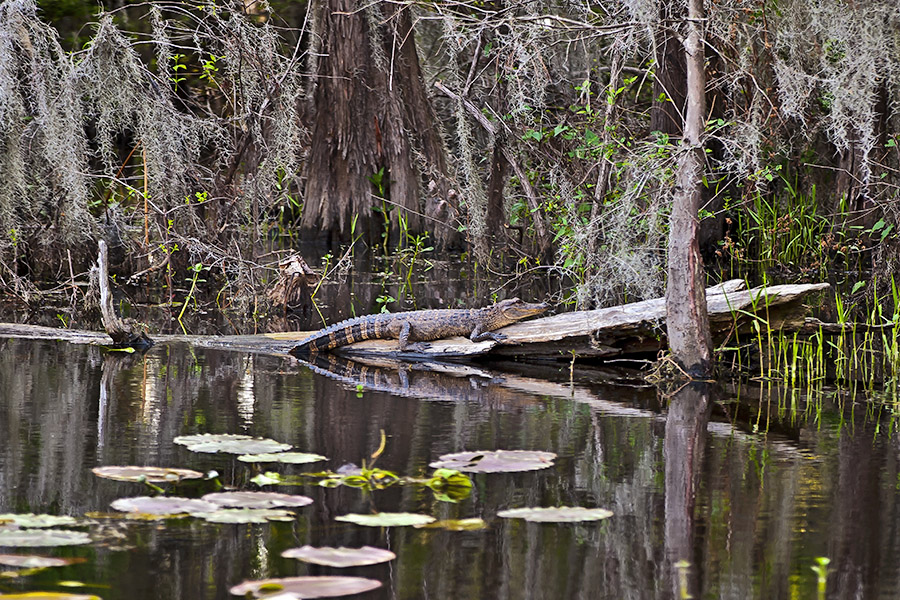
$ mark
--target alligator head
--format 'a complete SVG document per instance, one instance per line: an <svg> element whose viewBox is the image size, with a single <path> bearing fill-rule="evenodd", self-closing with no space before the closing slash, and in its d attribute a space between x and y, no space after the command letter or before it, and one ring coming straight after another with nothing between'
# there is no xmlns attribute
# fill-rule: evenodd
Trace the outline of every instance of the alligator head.
<svg viewBox="0 0 900 600"><path fill-rule="evenodd" d="M522 301L518 298L512 298L498 302L495 306L504 322L513 323L544 312L549 309L549 304L545 303L527 303Z"/></svg>

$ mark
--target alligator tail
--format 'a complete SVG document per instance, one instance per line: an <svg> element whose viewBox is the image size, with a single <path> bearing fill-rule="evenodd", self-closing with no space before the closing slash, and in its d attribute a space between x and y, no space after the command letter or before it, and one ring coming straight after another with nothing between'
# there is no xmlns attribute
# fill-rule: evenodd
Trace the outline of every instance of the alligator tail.
<svg viewBox="0 0 900 600"><path fill-rule="evenodd" d="M384 328L380 319L369 317L355 317L332 325L312 335L290 350L290 353L296 356L307 356L357 342L370 339L380 339Z"/></svg>

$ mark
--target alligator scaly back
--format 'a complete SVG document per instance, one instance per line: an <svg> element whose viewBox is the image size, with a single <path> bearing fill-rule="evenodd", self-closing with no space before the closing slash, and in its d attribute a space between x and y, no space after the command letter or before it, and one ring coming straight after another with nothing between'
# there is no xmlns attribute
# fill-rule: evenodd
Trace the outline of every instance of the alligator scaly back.
<svg viewBox="0 0 900 600"><path fill-rule="evenodd" d="M488 339L501 340L504 336L492 331L533 315L540 314L549 308L547 304L527 304L515 297L481 309L441 309L379 314L352 318L330 326L315 333L291 350L293 355L304 356L326 351L363 340L376 339L399 339L401 351L409 350L412 342L425 342L452 336L468 336L473 342Z"/></svg>

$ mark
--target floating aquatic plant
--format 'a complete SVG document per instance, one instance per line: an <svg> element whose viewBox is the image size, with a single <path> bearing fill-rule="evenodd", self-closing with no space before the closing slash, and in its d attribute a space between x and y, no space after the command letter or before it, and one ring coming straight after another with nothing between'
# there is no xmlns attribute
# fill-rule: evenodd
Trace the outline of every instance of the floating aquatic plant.
<svg viewBox="0 0 900 600"><path fill-rule="evenodd" d="M551 452L519 450L494 450L492 451L485 451L463 452L443 455L436 461L429 464L433 468L444 468L467 472L495 473L504 472L518 472L544 469L552 466L557 454Z"/></svg>
<svg viewBox="0 0 900 600"><path fill-rule="evenodd" d="M202 500L227 508L239 508L262 509L287 506L300 507L308 505L314 501L310 498L300 495L291 495L272 492L248 491L234 491L232 492L220 492L208 494L202 497Z"/></svg>
<svg viewBox="0 0 900 600"><path fill-rule="evenodd" d="M276 597L281 600L322 598L358 594L376 589L382 585L380 581L358 577L335 576L304 576L296 577L269 579L244 582L231 588L230 594L252 598Z"/></svg>
<svg viewBox="0 0 900 600"><path fill-rule="evenodd" d="M246 454L237 457L238 460L244 462L276 462L290 464L305 464L327 460L327 458L318 454L295 452L276 453Z"/></svg>
<svg viewBox="0 0 900 600"><path fill-rule="evenodd" d="M443 529L450 531L470 531L486 529L487 525L483 519L479 518L469 518L465 519L453 519L436 521L431 523L420 525L415 525L416 528Z"/></svg>
<svg viewBox="0 0 900 600"><path fill-rule="evenodd" d="M28 513L26 514L0 514L0 524L10 524L24 528L44 528L60 526L69 526L76 525L77 521L74 517L43 514L36 514Z"/></svg>
<svg viewBox="0 0 900 600"><path fill-rule="evenodd" d="M281 509L259 508L244 508L240 509L224 509L211 512L203 512L191 513L191 516L203 519L208 522L237 524L260 523L265 523L269 521L290 521L294 520L295 516L293 512Z"/></svg>
<svg viewBox="0 0 900 600"><path fill-rule="evenodd" d="M520 518L532 522L577 522L601 520L613 516L613 512L603 508L563 507L528 507L498 511L497 516L504 518Z"/></svg>
<svg viewBox="0 0 900 600"><path fill-rule="evenodd" d="M388 550L367 546L356 548L341 547L337 548L329 547L314 547L306 545L302 547L288 549L281 553L281 557L292 558L309 563L340 568L378 564L395 559L396 555Z"/></svg>
<svg viewBox="0 0 900 600"><path fill-rule="evenodd" d="M282 443L266 438L255 438L251 436L236 434L199 434L175 437L173 443L185 445L189 451L201 453L227 453L243 455L273 453L289 450L291 445Z"/></svg>
<svg viewBox="0 0 900 600"><path fill-rule="evenodd" d="M11 529L9 530L0 530L0 546L25 547L43 547L87 544L91 542L90 536L86 533L78 531L49 529Z"/></svg>
<svg viewBox="0 0 900 600"><path fill-rule="evenodd" d="M91 469L96 476L117 481L134 482L165 483L176 483L183 480L194 479L199 479L203 477L202 473L190 469L141 466L104 466Z"/></svg>
<svg viewBox="0 0 900 600"><path fill-rule="evenodd" d="M86 561L82 558L63 558L32 555L4 554L0 554L0 565L32 569L39 568L59 567L84 562Z"/></svg>
<svg viewBox="0 0 900 600"><path fill-rule="evenodd" d="M374 514L349 514L336 517L334 520L353 523L359 525L377 527L412 526L422 525L434 522L436 519L428 515L412 513L387 513L382 512Z"/></svg>
<svg viewBox="0 0 900 600"><path fill-rule="evenodd" d="M164 515L188 513L211 512L221 509L218 505L203 500L172 497L155 497L141 496L139 497L124 498L113 501L110 506L114 509L122 512L152 515Z"/></svg>
<svg viewBox="0 0 900 600"><path fill-rule="evenodd" d="M101 600L101 598L95 595L77 594L62 592L26 592L28 593L5 594L0 594L0 599L5 600Z"/></svg>

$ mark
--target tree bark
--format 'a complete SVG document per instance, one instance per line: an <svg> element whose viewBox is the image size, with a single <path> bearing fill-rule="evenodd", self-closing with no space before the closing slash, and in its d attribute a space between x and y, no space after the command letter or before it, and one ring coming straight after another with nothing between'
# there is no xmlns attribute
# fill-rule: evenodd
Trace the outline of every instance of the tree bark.
<svg viewBox="0 0 900 600"><path fill-rule="evenodd" d="M684 41L687 69L687 106L671 216L668 249L668 280L666 298L668 342L674 359L690 376L705 377L711 372L711 343L704 283L704 270L698 242L698 212L701 205L704 151L701 136L704 128L706 79L705 75L703 38L700 27L703 17L703 0L688 0L687 34Z"/></svg>
<svg viewBox="0 0 900 600"><path fill-rule="evenodd" d="M686 63L682 45L678 42L678 36L670 29L669 24L682 21L684 17L680 3L674 2L662 2L660 8L662 25L655 37L655 58L656 62L655 77L653 81L653 102L651 108L651 131L658 131L671 135L678 135L681 131L686 98Z"/></svg>
<svg viewBox="0 0 900 600"><path fill-rule="evenodd" d="M373 207L383 208L390 214L388 229L396 235L401 211L410 231L432 230L442 246L453 240L457 228L450 224L456 213L445 151L420 72L408 10L404 5L377 4L362 6L355 0L320 0L316 15L322 56L318 59L312 144L307 164L305 204L300 226L307 230L329 231L345 240L349 239L353 218L357 217L356 229L376 240L385 227L385 218L373 211ZM429 200L424 207L420 201L424 187L423 175L429 179ZM380 190L370 179L383 169ZM421 158L420 164L414 163L414 155Z"/></svg>

